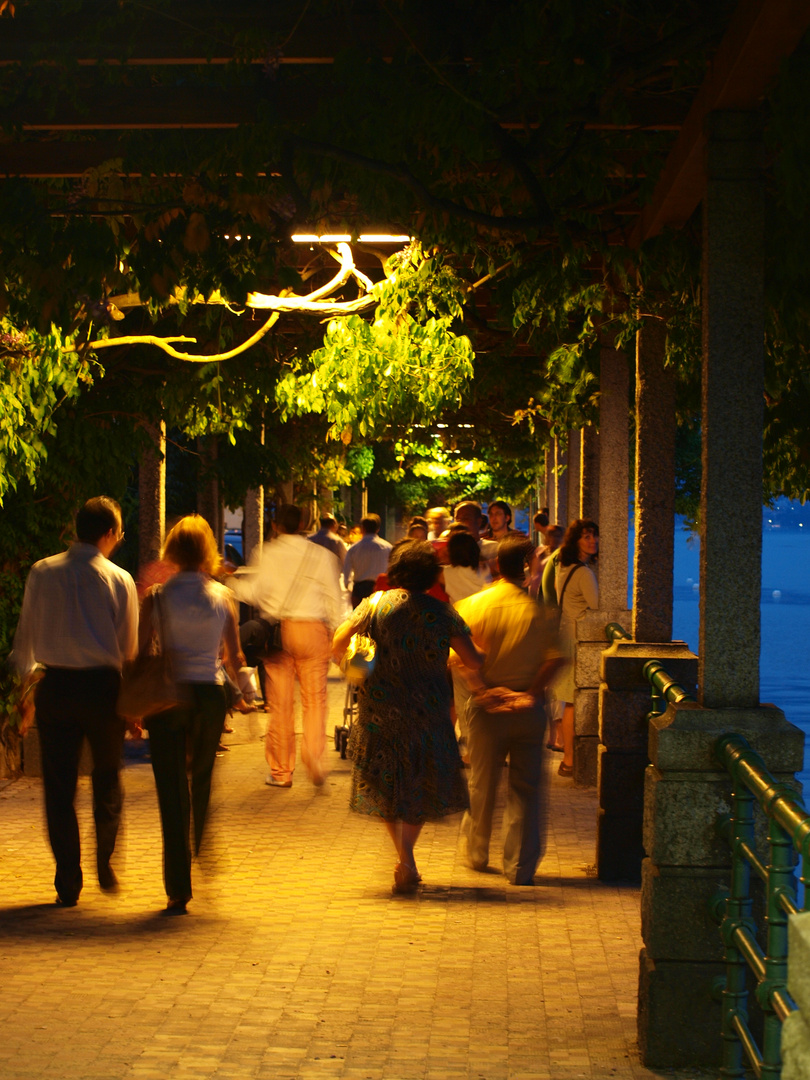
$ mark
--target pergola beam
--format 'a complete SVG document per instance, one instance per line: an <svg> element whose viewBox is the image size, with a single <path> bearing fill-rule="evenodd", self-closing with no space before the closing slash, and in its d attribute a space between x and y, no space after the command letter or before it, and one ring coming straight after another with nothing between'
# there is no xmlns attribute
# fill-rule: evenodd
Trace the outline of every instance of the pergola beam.
<svg viewBox="0 0 810 1080"><path fill-rule="evenodd" d="M668 226L678 228L684 225L701 201L706 187L705 158L706 146L705 123L709 113L719 110L756 108L777 73L782 60L793 52L810 24L810 0L742 0L733 17L710 66L710 70L695 99L674 146L665 164L649 205L644 208L629 237L630 245L636 247Z"/></svg>

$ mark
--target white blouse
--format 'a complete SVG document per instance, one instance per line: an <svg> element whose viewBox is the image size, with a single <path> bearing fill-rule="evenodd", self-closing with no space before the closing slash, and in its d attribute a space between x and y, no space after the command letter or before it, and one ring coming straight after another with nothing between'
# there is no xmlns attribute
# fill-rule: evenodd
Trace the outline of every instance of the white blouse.
<svg viewBox="0 0 810 1080"><path fill-rule="evenodd" d="M159 600L163 617L165 644L174 651L176 680L182 682L223 684L226 679L219 660L224 627L228 616L233 610L229 589L199 572L178 572L162 587ZM156 606L153 600L153 621L157 620Z"/></svg>

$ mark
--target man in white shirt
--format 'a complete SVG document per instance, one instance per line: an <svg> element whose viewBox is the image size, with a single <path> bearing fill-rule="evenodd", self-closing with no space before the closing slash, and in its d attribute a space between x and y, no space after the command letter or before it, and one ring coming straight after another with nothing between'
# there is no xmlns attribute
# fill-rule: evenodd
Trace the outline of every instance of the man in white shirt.
<svg viewBox="0 0 810 1080"><path fill-rule="evenodd" d="M11 659L30 691L33 687L37 664L46 669L34 692L26 694L22 727L31 726L35 708L40 742L47 825L56 864L57 903L68 908L76 905L83 884L78 823L73 803L83 740L87 738L93 758L93 807L97 840L97 869L100 888L114 893L118 881L110 865L120 821L122 797L119 775L125 724L116 709L122 664L137 653L138 607L135 581L109 558L124 537L119 503L105 496L89 499L76 516L77 541L66 552L36 562L29 573Z"/></svg>
<svg viewBox="0 0 810 1080"><path fill-rule="evenodd" d="M353 608L357 607L361 601L373 593L376 580L379 575L387 572L392 545L377 535L381 524L380 516L372 513L362 518L360 525L364 535L358 542L349 548L343 567L343 578L346 589L353 573L353 582L351 595Z"/></svg>
<svg viewBox="0 0 810 1080"><path fill-rule="evenodd" d="M283 505L277 511L276 522L279 532L277 538L263 547L255 575L231 583L240 598L258 607L263 618L271 622L281 621L282 649L269 654L265 660L269 721L265 744L265 755L270 770L265 782L272 787L291 787L296 758L294 719L294 683L296 675L300 683L303 719L302 761L312 782L319 787L325 778L323 758L326 744L327 680L333 631L342 620L342 606L339 585L339 566L333 555L321 546L311 543L300 533L301 509L293 505Z"/></svg>

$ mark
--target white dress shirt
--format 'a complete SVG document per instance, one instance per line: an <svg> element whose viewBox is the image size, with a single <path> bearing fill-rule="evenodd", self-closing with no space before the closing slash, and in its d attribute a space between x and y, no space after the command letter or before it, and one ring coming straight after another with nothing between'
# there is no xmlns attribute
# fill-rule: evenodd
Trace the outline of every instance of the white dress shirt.
<svg viewBox="0 0 810 1080"><path fill-rule="evenodd" d="M353 571L355 584L364 581L376 581L377 576L387 572L392 545L374 533L363 535L361 540L349 548L343 566L343 580L348 589L350 577Z"/></svg>
<svg viewBox="0 0 810 1080"><path fill-rule="evenodd" d="M123 661L134 657L137 653L138 601L134 582L130 574L104 556L95 544L76 542L65 552L34 563L27 579L21 613L15 637L11 660L21 675L28 675L38 665L78 669L105 667L121 669Z"/></svg>
<svg viewBox="0 0 810 1080"><path fill-rule="evenodd" d="M271 620L322 621L332 630L342 621L342 599L339 586L339 563L331 552L299 535L280 534L273 540L264 544L257 565L253 564L244 575L234 575L228 583L240 599L258 608L263 617Z"/></svg>

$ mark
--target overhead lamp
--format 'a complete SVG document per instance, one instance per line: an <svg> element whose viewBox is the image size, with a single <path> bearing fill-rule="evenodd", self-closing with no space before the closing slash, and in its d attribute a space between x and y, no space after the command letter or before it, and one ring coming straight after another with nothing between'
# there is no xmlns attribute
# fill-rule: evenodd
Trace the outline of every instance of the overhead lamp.
<svg viewBox="0 0 810 1080"><path fill-rule="evenodd" d="M291 238L294 243L333 243L342 242L351 243L352 237L347 234L294 234ZM410 242L411 236L403 234L362 234L357 238L359 242L370 243L405 243Z"/></svg>

